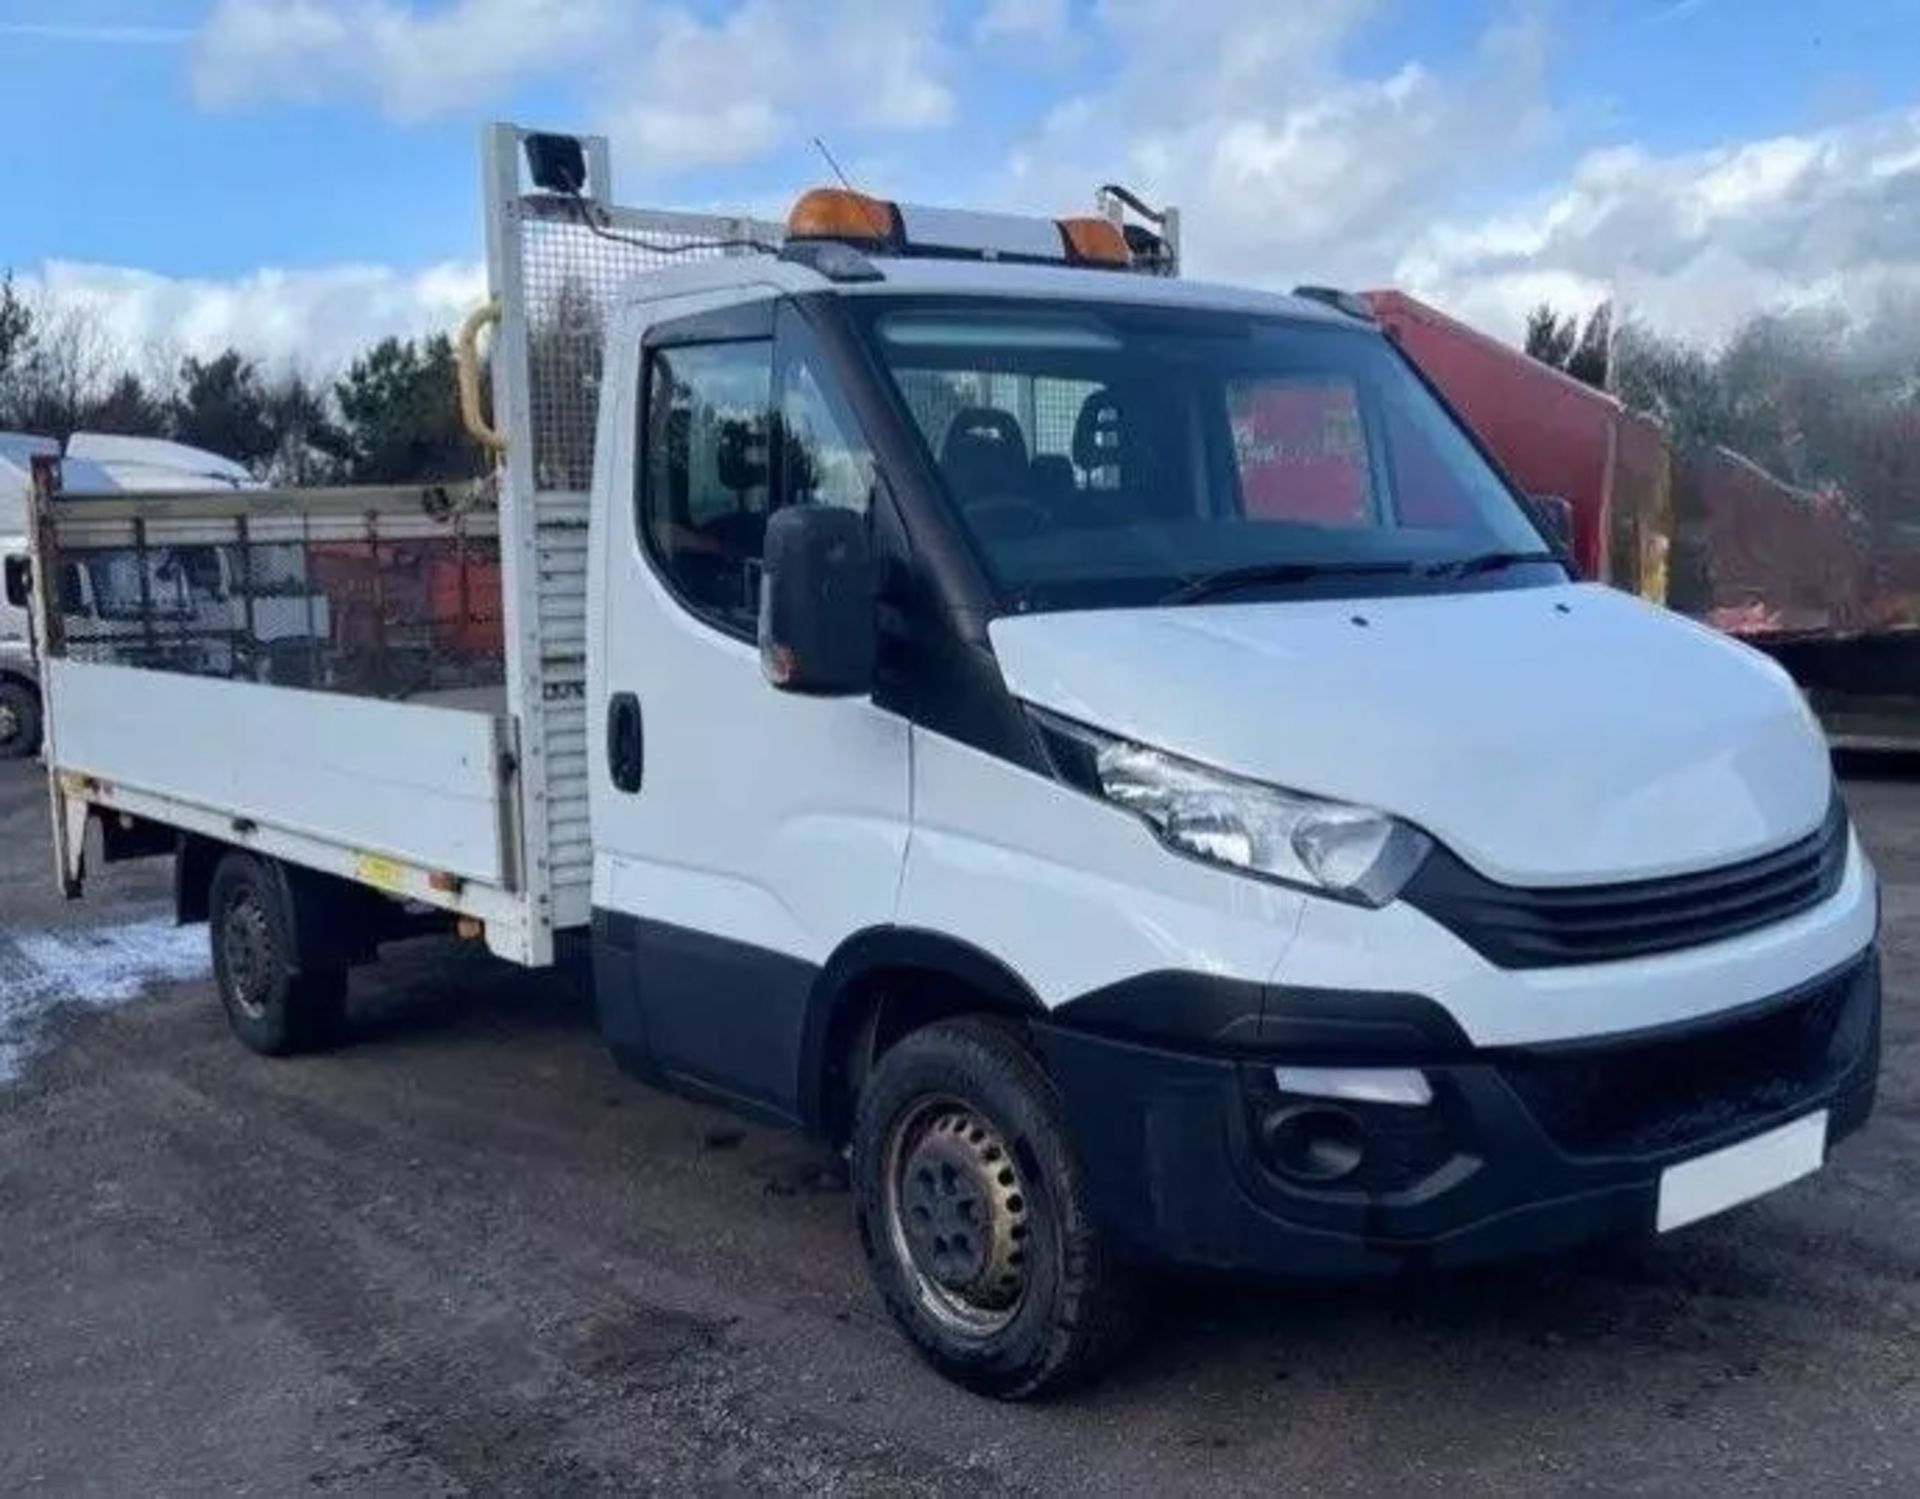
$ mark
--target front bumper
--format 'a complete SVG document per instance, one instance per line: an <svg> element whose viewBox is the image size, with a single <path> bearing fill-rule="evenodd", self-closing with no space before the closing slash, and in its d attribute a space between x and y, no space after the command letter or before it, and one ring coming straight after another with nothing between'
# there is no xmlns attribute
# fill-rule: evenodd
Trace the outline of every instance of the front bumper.
<svg viewBox="0 0 1920 1499"><path fill-rule="evenodd" d="M1595 1239L1653 1232L1661 1172L1679 1162L1745 1140L1822 1108L1830 1111L1829 1145L1860 1128L1872 1110L1878 1068L1881 988L1878 956L1870 949L1843 968L1761 1003L1693 1025L1617 1035L1596 1043L1477 1050L1430 1028L1394 1023L1356 1049L1347 1026L1308 1053L1265 1045L1177 1047L1076 1023L1071 1010L1037 1029L1046 1064L1059 1087L1101 1222L1136 1256L1222 1270L1343 1275L1482 1262L1571 1247ZM1291 1178L1262 1143L1262 1122L1292 1102L1273 1090L1272 1067L1281 1060L1421 1068L1435 1094L1430 1105L1343 1104L1365 1149L1355 1170L1331 1184Z"/></svg>

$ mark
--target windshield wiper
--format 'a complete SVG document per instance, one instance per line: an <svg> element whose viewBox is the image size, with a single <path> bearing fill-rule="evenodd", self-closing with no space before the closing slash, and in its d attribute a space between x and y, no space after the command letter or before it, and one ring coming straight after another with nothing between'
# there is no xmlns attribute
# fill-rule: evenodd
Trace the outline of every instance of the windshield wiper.
<svg viewBox="0 0 1920 1499"><path fill-rule="evenodd" d="M1411 574L1415 564L1400 561L1344 562L1287 561L1244 565L1191 578L1158 600L1161 605L1176 605L1196 602L1247 587L1308 581L1324 577Z"/></svg>
<svg viewBox="0 0 1920 1499"><path fill-rule="evenodd" d="M1424 576L1446 578L1459 578L1504 569L1508 567L1536 563L1560 563L1560 557L1550 551L1534 550L1530 551L1493 551L1426 565L1420 569Z"/></svg>

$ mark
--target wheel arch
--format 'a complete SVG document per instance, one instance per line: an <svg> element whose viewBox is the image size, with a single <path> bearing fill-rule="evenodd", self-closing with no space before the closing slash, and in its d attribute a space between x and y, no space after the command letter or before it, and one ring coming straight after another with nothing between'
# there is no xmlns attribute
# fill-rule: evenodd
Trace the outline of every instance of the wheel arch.
<svg viewBox="0 0 1920 1499"><path fill-rule="evenodd" d="M210 920L212 883L222 863L232 855L251 860L261 868L285 921L295 972L349 967L369 962L376 956L378 942L399 932L392 903L362 886L279 859L253 849L182 832L175 860L175 918L183 924Z"/></svg>
<svg viewBox="0 0 1920 1499"><path fill-rule="evenodd" d="M853 1103L866 1069L898 1039L925 1024L959 1014L988 1013L1021 1020L1045 1015L1046 1007L1026 982L999 958L961 939L925 929L889 926L865 929L845 940L822 968L811 989L802 1039L797 1096L801 1121L808 1130L840 1145L850 1136Z"/></svg>

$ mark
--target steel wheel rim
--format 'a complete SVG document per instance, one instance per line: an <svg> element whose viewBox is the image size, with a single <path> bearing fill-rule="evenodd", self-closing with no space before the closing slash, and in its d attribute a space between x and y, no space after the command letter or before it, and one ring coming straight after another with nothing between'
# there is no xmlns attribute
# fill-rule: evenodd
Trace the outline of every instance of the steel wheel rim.
<svg viewBox="0 0 1920 1499"><path fill-rule="evenodd" d="M983 1113L956 1098L943 1096L921 1099L901 1114L889 1131L884 1156L884 1213L890 1246L920 1307L949 1330L970 1337L988 1337L1010 1325L1024 1304L1029 1284L1030 1194L1013 1153L999 1129Z"/></svg>
<svg viewBox="0 0 1920 1499"><path fill-rule="evenodd" d="M10 747L23 734L23 723L21 715L15 707L3 697L0 697L0 748Z"/></svg>
<svg viewBox="0 0 1920 1499"><path fill-rule="evenodd" d="M248 1019L265 1017L268 980L274 950L270 925L258 899L243 891L229 900L222 925L222 954L228 998Z"/></svg>

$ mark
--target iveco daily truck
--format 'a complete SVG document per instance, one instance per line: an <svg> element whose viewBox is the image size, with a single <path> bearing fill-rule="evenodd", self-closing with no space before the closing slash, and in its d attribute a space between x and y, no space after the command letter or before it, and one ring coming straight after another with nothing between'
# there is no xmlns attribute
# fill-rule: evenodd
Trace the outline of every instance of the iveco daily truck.
<svg viewBox="0 0 1920 1499"><path fill-rule="evenodd" d="M409 558L480 555L505 625L493 661L417 660L399 680L371 626L353 673L319 659L296 687L251 668L249 649L194 656L224 675L127 665L37 588L59 878L75 893L98 859L170 854L182 921L210 920L218 990L240 1038L258 1052L320 1045L336 1033L349 968L388 937L435 921L545 966L580 951L608 1044L637 1075L847 1147L861 1247L892 1316L938 1369L982 1391L1021 1397L1087 1373L1119 1344L1140 1270L1156 1263L1312 1276L1399 1271L1671 1231L1817 1171L1875 1094L1880 985L1874 881L1801 694L1766 660L1735 642L1611 589L1580 582L1556 545L1545 511L1516 491L1360 304L1192 283L1177 270L1177 222L1107 194L1107 214L1061 221L917 208L818 188L781 224L616 208L604 143L496 127L487 139L488 255L494 300L466 331L467 413L497 459L479 486L66 500L45 463L31 519L40 580L66 557L142 548L227 547L238 622L271 603L245 581L317 574L286 551L359 548L379 596L333 600L329 650L343 649ZM492 321L490 414L473 356Z"/></svg>

